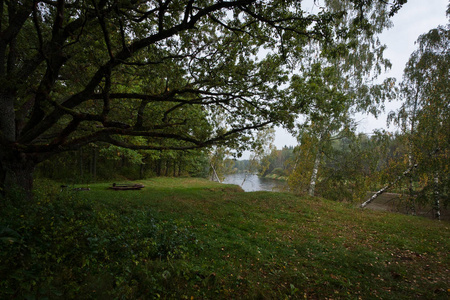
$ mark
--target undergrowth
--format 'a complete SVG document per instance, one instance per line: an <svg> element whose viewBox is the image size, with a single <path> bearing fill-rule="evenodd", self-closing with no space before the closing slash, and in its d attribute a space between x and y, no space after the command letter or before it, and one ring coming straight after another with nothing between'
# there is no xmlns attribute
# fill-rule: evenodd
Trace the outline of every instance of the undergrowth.
<svg viewBox="0 0 450 300"><path fill-rule="evenodd" d="M186 257L194 249L197 242L194 234L187 228L188 224L180 224L175 220L161 220L155 212L150 209L120 211L97 205L78 192L57 192L55 185L41 185L33 202L25 202L20 199L2 199L0 219L0 299L15 298L77 298L90 299L107 298L120 295L133 299L144 292L152 294L163 289L162 278L155 276L144 262L151 261L164 261ZM136 280L137 273L153 283L142 288L141 281Z"/></svg>

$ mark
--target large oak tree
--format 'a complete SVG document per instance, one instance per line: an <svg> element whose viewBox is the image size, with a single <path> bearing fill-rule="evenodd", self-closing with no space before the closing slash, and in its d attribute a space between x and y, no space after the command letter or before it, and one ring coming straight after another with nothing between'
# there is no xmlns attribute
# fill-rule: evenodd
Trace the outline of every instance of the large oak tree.
<svg viewBox="0 0 450 300"><path fill-rule="evenodd" d="M4 192L15 186L31 191L33 170L38 163L64 151L72 150L92 142L104 142L133 149L186 149L203 147L222 142L248 146L253 130L274 123L292 123L294 113L308 111L308 101L296 102L284 88L288 79L288 73L310 53L309 49L317 49L323 57L351 56L363 41L368 41L387 24L388 15L394 14L406 0L396 0L392 5L380 0L314 1L315 9L309 11L302 6L302 1L284 0L267 1L259 0L151 0L0 0L0 185ZM365 48L365 55L371 55L384 47ZM133 137L146 138L146 143L133 143ZM359 65L353 60L354 67L367 67Z"/></svg>

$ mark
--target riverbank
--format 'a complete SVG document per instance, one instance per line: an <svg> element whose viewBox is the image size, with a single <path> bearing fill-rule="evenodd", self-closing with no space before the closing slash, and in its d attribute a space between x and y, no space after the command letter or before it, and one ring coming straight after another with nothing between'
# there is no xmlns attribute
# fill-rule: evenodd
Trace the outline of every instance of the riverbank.
<svg viewBox="0 0 450 300"><path fill-rule="evenodd" d="M276 180L279 180L285 182L289 181L288 180L288 177L274 174L270 174L262 177L265 178Z"/></svg>
<svg viewBox="0 0 450 300"><path fill-rule="evenodd" d="M256 174L240 173L226 175L224 183L229 184L234 184L240 186L245 192L262 191L272 191L283 192L290 191L286 181L282 177L272 176L260 177ZM367 206L368 209L386 211L411 215L412 213L410 205L406 202L406 198L397 193L383 193ZM425 205L417 203L416 206L416 215L429 218L434 219L433 208L431 205ZM442 206L441 211L441 220L445 220L450 221L450 210ZM366 199L361 199L361 203L370 198L374 194L368 191ZM359 207L360 203L358 203L354 206Z"/></svg>
<svg viewBox="0 0 450 300"><path fill-rule="evenodd" d="M333 202L318 198L300 198L288 193L253 192L245 194L239 187L191 178L156 178L141 182L145 187L140 190L118 191L106 189L112 184L92 184L89 191L65 191L60 194L58 186L41 187L37 192L42 196L35 202L19 207L4 206L0 211L0 225L3 229L2 241L6 241L0 249L0 298L47 297L53 299L101 299L122 298L127 299L152 298L175 299L281 299L290 298L323 299L373 298L390 299L448 299L449 265L450 232L448 223L384 212L358 209L346 204Z"/></svg>

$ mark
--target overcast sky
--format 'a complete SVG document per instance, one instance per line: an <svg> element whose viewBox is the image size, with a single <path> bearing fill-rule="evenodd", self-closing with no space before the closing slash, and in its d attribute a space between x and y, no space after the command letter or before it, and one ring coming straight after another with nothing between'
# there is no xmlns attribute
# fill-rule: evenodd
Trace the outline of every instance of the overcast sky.
<svg viewBox="0 0 450 300"><path fill-rule="evenodd" d="M394 77L401 82L404 67L411 53L416 49L415 42L420 35L438 26L447 24L446 12L449 0L409 0L403 7L392 19L394 26L383 33L380 38L382 43L387 44L387 49L384 56L392 62L392 68L388 73L382 76L389 77ZM399 101L394 103L386 103L386 109L385 114L379 116L378 120L370 116L365 115L356 117L360 124L359 131L369 133L378 128L386 128L386 117L390 110L396 110L400 105ZM279 149L286 145L288 146L297 144L296 139L282 129L276 129L274 145ZM390 130L394 130L391 125Z"/></svg>

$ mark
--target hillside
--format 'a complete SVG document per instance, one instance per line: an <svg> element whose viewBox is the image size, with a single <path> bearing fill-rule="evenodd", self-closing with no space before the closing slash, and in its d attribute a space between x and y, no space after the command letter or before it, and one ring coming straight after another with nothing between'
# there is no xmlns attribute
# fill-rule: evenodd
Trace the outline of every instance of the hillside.
<svg viewBox="0 0 450 300"><path fill-rule="evenodd" d="M449 223L379 211L355 209L353 205L312 198L300 198L288 193L256 192L244 193L239 187L190 178L180 179L159 178L141 182L147 187L138 191L115 191L106 189L110 184L90 184L91 191L75 192L67 191L53 195L41 191L41 201L26 215L30 221L11 221L9 226L22 238L21 244L15 240L2 249L2 262L8 254L14 258L1 268L1 298L31 294L59 298L108 299L120 296L129 299L150 299L154 298L177 299L282 299L286 298L317 299L374 299L448 299L450 292L449 252L450 246ZM3 213L0 225L4 226L16 211L9 208Z"/></svg>

